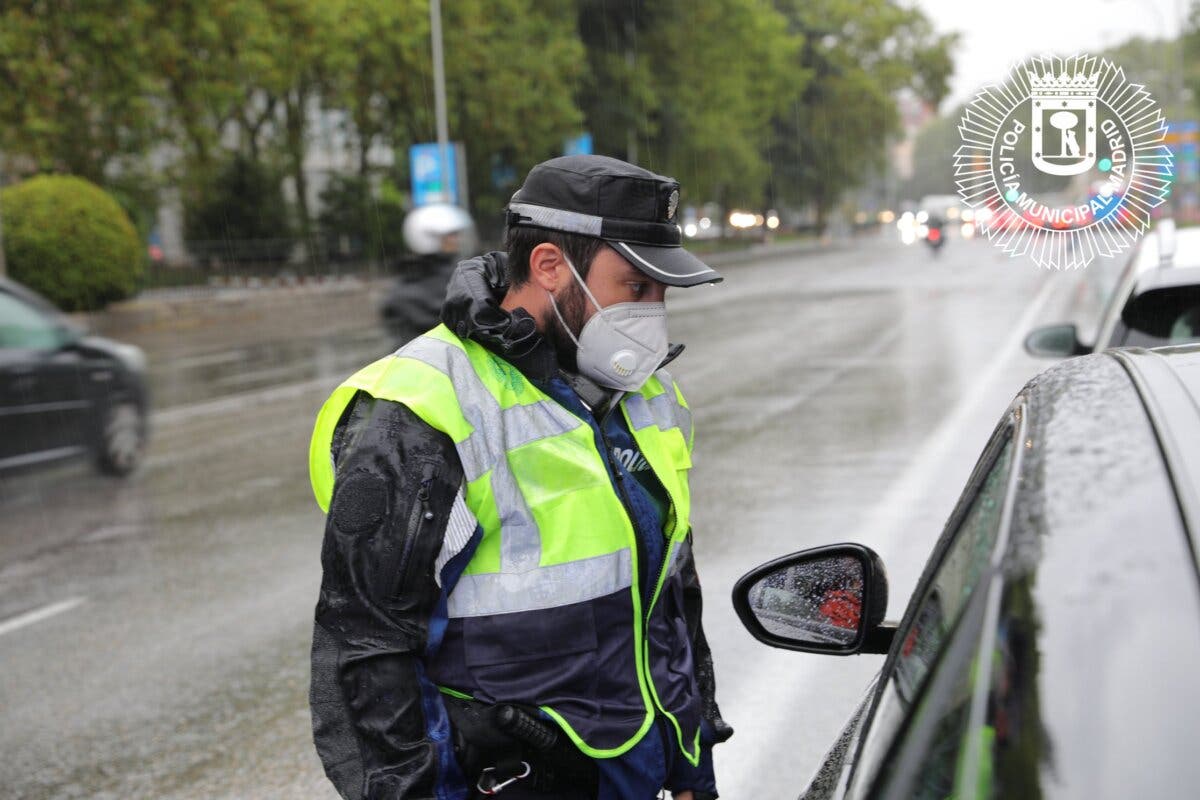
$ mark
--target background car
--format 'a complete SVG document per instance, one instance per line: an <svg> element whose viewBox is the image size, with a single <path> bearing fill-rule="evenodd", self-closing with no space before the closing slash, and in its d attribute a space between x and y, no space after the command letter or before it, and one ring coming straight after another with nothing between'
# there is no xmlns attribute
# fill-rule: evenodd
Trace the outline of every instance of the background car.
<svg viewBox="0 0 1200 800"><path fill-rule="evenodd" d="M147 434L147 398L144 354L134 346L88 335L45 300L16 282L0 279L0 471L81 455L92 455L98 468L107 474L126 475L138 465Z"/></svg>
<svg viewBox="0 0 1200 800"><path fill-rule="evenodd" d="M1067 361L1030 381L1001 419L930 558L899 625L882 623L888 587L879 557L862 545L840 545L804 551L757 568L742 578L734 589L734 606L750 633L770 645L817 653L887 653L883 668L805 792L804 798L1076 797L1105 798L1192 796L1200 782L1200 763L1190 755L1200 731L1200 586L1197 573L1200 517L1200 345L1156 350L1119 350ZM808 631L828 621L828 610L810 598L814 579L829 585L833 574L839 591L856 592L862 612L839 642ZM800 587L790 604L778 595L789 587Z"/></svg>
<svg viewBox="0 0 1200 800"><path fill-rule="evenodd" d="M1132 346L1154 347L1200 341L1200 228L1176 229L1172 220L1161 222L1153 235L1145 237L1131 255L1115 281L1106 281L1102 264L1095 265L1097 280L1105 284L1101 290L1106 297L1094 337L1090 343L1082 341L1075 323L1046 325L1033 330L1025 341L1026 351L1035 356L1064 357L1102 351L1109 347Z"/></svg>

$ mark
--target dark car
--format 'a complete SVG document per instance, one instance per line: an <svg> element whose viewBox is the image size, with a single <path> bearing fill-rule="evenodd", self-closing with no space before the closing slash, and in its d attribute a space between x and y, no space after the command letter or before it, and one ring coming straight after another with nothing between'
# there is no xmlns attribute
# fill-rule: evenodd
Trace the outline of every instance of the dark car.
<svg viewBox="0 0 1200 800"><path fill-rule="evenodd" d="M147 395L144 376L145 359L139 348L86 334L43 298L14 282L0 279L0 470L8 470L79 455L90 455L99 469L107 474L126 475L138 465L147 436Z"/></svg>
<svg viewBox="0 0 1200 800"><path fill-rule="evenodd" d="M805 792L804 798L1156 798L1197 796L1200 763L1191 750L1200 737L1200 561L1200 345L1146 351L1134 348L1070 359L1035 378L1019 394L995 430L930 557L899 625L883 622L888 585L880 558L861 544L836 545L793 554L747 573L734 589L734 607L753 636L775 646L823 654L887 653L882 669Z"/></svg>
<svg viewBox="0 0 1200 800"><path fill-rule="evenodd" d="M1082 341L1076 324L1054 324L1040 327L1031 332L1025 342L1026 351L1035 356L1064 357L1102 351L1108 348L1129 346L1152 347L1200 342L1200 228L1176 230L1173 220L1166 220L1138 244L1113 282L1106 279L1104 265L1096 264L1088 276L1106 284L1099 290L1107 297L1092 340Z"/></svg>

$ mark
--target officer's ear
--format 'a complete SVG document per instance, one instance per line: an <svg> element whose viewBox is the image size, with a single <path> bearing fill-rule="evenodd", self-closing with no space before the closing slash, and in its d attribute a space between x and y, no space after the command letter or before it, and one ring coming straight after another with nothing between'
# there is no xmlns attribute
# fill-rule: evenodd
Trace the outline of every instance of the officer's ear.
<svg viewBox="0 0 1200 800"><path fill-rule="evenodd" d="M545 242L535 246L532 250L529 258L530 272L530 279L534 284L547 291L552 293L556 292L573 279L565 258L560 248L553 244Z"/></svg>

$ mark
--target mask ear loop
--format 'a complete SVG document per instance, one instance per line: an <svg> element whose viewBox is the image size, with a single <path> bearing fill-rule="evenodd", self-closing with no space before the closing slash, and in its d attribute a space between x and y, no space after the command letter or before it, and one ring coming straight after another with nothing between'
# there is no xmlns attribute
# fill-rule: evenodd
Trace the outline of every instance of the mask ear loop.
<svg viewBox="0 0 1200 800"><path fill-rule="evenodd" d="M596 300L580 276L569 257L563 252L562 254L575 280L596 309L598 314L602 314L603 309ZM562 316L552 293L547 290L548 296L551 302L552 308L558 320L562 325L577 348L581 345L579 341L569 327Z"/></svg>
<svg viewBox="0 0 1200 800"><path fill-rule="evenodd" d="M578 349L580 345L579 341L569 327L560 313L556 302L552 293L547 290L548 295L555 315L562 326Z"/></svg>
<svg viewBox="0 0 1200 800"><path fill-rule="evenodd" d="M568 256L563 251L563 257L577 282L581 288L593 305L598 313L602 313L604 309L600 305L588 288Z"/></svg>

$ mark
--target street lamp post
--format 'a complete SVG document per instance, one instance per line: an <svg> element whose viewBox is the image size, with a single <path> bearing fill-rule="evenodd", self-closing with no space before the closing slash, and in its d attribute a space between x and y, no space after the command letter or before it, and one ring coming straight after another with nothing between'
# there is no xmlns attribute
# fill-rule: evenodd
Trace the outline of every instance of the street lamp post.
<svg viewBox="0 0 1200 800"><path fill-rule="evenodd" d="M431 35L434 78L435 111L439 162L439 179L445 202L450 202L451 196L448 161L450 155L445 90L445 83L440 0L430 0Z"/></svg>

